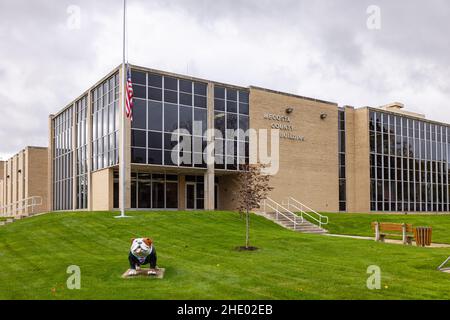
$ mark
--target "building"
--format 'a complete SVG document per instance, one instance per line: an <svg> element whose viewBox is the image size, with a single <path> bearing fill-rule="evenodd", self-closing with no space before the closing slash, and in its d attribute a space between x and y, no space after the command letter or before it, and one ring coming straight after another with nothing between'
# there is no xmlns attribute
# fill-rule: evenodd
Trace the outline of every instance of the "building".
<svg viewBox="0 0 450 320"><path fill-rule="evenodd" d="M132 65L132 77L135 100L133 120L127 119L125 125L125 140L121 142L120 125L121 95L121 66L115 69L59 112L49 117L48 182L48 209L53 211L72 210L113 210L119 208L121 186L119 182L121 147L125 148L126 208L136 210L163 209L171 210L208 209L228 210L237 208L232 194L235 189L234 178L240 169L239 163L249 163L249 151L256 145L261 152L261 143L243 132L250 128L259 132L279 128L279 167L271 182L274 189L269 197L280 203L291 196L320 212L449 212L450 125L428 120L422 115L405 111L402 104L396 103L379 108L340 106L336 103L255 87L241 87ZM215 142L214 155L204 151L209 142ZM206 129L216 129L215 135L208 134ZM188 151L186 145L193 146ZM230 135L228 129L236 134Z"/></svg>
<svg viewBox="0 0 450 320"><path fill-rule="evenodd" d="M47 169L48 149L40 147L27 147L6 161L0 162L0 214L27 215L48 211L48 193L47 186L48 176Z"/></svg>

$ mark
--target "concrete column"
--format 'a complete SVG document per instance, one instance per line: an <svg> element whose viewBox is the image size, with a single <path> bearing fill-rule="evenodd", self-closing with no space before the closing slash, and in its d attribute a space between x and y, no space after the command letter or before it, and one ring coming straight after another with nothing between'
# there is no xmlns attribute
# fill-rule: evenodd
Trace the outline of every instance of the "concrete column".
<svg viewBox="0 0 450 320"><path fill-rule="evenodd" d="M125 172L125 203L125 208L128 209L131 207L131 123L130 119L127 119L125 115L125 106L123 105L124 83L120 80L119 107L121 109L119 114L125 118L125 141L122 141L121 125L119 126L119 176L121 176L122 167L120 164L124 159L121 159L121 152L122 148L125 148L125 158L126 163ZM121 182L119 182L119 204L121 207L122 199L121 195L123 187ZM122 72L124 72L121 66L119 73L119 79L123 79L122 78Z"/></svg>
<svg viewBox="0 0 450 320"><path fill-rule="evenodd" d="M49 117L48 124L49 131L48 138L49 136L48 147L48 164L47 162L48 170L48 176L47 180L48 194L47 207L50 212L54 210L53 205L53 199L54 195L53 182L54 173L53 166L54 141L53 119L54 115L50 115Z"/></svg>
<svg viewBox="0 0 450 320"><path fill-rule="evenodd" d="M214 152L208 148L207 157L208 155L208 163L207 170L204 176L205 210L215 210L215 194L214 190L215 186L215 173L214 156ZM208 128L207 141L209 146L214 146L214 131L213 133L214 125L214 85L211 83L208 84L207 109Z"/></svg>

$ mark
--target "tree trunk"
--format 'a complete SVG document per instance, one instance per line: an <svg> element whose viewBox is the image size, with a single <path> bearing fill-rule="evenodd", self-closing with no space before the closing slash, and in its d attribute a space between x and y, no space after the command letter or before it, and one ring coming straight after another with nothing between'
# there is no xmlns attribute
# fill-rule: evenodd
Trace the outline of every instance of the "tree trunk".
<svg viewBox="0 0 450 320"><path fill-rule="evenodd" d="M249 212L247 208L246 215L246 247L248 250L249 246Z"/></svg>

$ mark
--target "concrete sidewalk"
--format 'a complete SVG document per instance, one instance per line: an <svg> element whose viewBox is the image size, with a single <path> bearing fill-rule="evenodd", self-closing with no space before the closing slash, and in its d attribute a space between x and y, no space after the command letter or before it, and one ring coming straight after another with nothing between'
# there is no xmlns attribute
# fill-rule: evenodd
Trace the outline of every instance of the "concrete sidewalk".
<svg viewBox="0 0 450 320"><path fill-rule="evenodd" d="M325 234L326 236L335 237L345 238L363 240L368 240L375 241L374 237L356 236L347 235L329 234ZM432 243L431 246L424 248L450 248L450 244L446 244ZM384 243L403 245L404 245L402 241L403 240L400 240L386 239ZM412 246L416 246L416 242L413 241Z"/></svg>

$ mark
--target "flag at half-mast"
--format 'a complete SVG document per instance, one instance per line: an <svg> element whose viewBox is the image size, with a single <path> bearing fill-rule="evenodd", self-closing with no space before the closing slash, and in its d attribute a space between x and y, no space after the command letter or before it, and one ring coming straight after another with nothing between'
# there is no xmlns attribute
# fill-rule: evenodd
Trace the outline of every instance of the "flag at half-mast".
<svg viewBox="0 0 450 320"><path fill-rule="evenodd" d="M127 66L127 72L126 91L126 104L125 102L126 114L127 118L131 118L132 121L133 119L133 114L132 116L133 106L133 97L134 97L132 81L131 76L131 70L132 69Z"/></svg>

